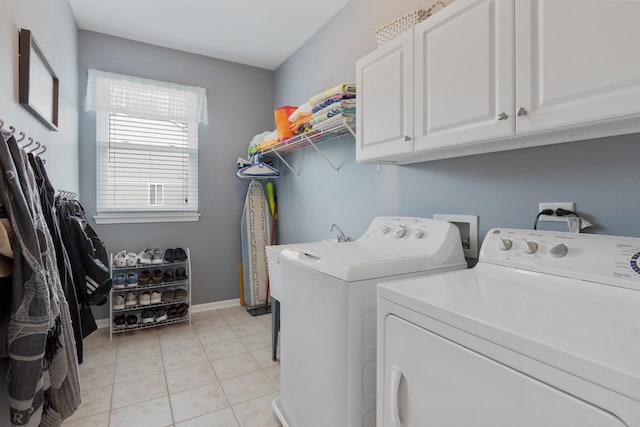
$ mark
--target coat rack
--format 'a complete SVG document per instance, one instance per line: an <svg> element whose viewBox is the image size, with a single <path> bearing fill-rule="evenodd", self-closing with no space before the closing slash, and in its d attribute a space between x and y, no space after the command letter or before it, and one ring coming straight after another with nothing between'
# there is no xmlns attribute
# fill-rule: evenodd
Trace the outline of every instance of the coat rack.
<svg viewBox="0 0 640 427"><path fill-rule="evenodd" d="M19 147L27 152L39 157L47 151L47 147L43 144L42 145L39 141L35 141L32 137L27 137L25 133L21 131L18 133L20 138L16 137L15 139L20 146L20 143L26 139L28 143ZM4 120L0 117L0 131L16 136L15 135L16 130L14 126L8 126L6 129ZM42 159L42 163L46 163L46 160Z"/></svg>

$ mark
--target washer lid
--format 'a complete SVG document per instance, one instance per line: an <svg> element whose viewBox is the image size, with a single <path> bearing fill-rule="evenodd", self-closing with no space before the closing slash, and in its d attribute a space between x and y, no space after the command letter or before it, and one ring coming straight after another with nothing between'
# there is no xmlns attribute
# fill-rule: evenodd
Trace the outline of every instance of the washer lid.
<svg viewBox="0 0 640 427"><path fill-rule="evenodd" d="M438 250L433 253L417 252L396 247L392 248L363 241L339 243L333 239L324 241L289 245L280 252L283 257L293 262L347 282L386 277L452 267L465 268L466 264L460 251L452 251L449 247L444 250ZM460 245L455 239L451 245Z"/></svg>
<svg viewBox="0 0 640 427"><path fill-rule="evenodd" d="M378 296L530 357L640 401L640 292L601 284L488 264L479 263L474 269L444 273L438 275L399 280L380 285Z"/></svg>

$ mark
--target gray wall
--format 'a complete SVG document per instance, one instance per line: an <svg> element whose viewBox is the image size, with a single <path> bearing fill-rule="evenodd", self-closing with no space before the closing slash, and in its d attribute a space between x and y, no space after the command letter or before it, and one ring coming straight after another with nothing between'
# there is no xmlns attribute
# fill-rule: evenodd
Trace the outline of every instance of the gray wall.
<svg viewBox="0 0 640 427"><path fill-rule="evenodd" d="M67 0L0 0L0 50L3 54L4 63L0 70L0 116L5 122L46 145L49 149L43 156L47 161L47 170L52 182L56 187L78 192L78 97L77 74L77 28ZM59 132L51 132L18 103L18 35L21 28L29 29L35 37L60 81L59 120ZM7 360L0 360L0 425L8 425L9 416L8 407L8 398L5 384Z"/></svg>
<svg viewBox="0 0 640 427"><path fill-rule="evenodd" d="M254 135L273 126L273 72L252 67L86 31L79 31L79 83L82 108L84 103L88 68L96 69L183 84L203 87L207 90L209 125L199 127L199 198L201 218L198 222L136 224L97 225L96 229L110 251L128 250L138 252L151 245L163 248L189 247L192 255L192 302L198 304L238 298L239 280L238 268L241 261L240 234L240 220L247 184L235 177L236 159L242 154L245 158L248 143ZM90 219L96 214L96 186L95 113L81 111L80 116L80 152L81 200ZM108 306L94 309L97 318L108 317Z"/></svg>
<svg viewBox="0 0 640 427"><path fill-rule="evenodd" d="M47 161L47 170L53 184L58 188L77 192L79 187L78 162L78 116L77 29L72 12L67 0L1 0L0 5L0 50L3 54L4 63L0 70L0 117L6 122L6 126L11 125L47 146L47 151L43 156ZM57 132L49 130L18 102L19 97L18 60L18 38L20 28L30 29L59 79L59 128Z"/></svg>
<svg viewBox="0 0 640 427"><path fill-rule="evenodd" d="M387 166L363 165L355 163L355 145L352 136L324 144L322 148L330 159L342 167L337 176L312 149L307 148L289 155L290 163L301 172L297 178L283 168L284 174L277 182L278 188L280 244L329 238L328 225L337 222L351 237L358 237L375 215L404 215L430 217L435 213L466 214L480 215L480 238L493 226L530 228L537 212L538 202L573 201L577 203L577 209L598 226L593 232L617 235L640 236L637 217L640 212L637 184L640 180L640 169L636 160L640 157L640 135L628 135L619 137L436 161L409 166ZM275 77L276 86L275 105L299 105L311 95L340 82L355 80L355 61L376 48L373 32L377 27L409 11L425 7L424 1L389 2L382 0L353 0L277 70Z"/></svg>

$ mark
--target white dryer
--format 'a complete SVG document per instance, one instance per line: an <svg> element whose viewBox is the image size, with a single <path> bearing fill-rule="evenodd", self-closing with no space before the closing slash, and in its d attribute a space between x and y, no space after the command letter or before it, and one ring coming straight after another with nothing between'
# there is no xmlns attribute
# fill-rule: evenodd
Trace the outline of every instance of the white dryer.
<svg viewBox="0 0 640 427"><path fill-rule="evenodd" d="M370 427L375 426L376 360L376 288L379 281L466 268L458 229L447 222L428 219L399 217L379 217L374 219L363 236L352 242L339 243L334 240L267 248L274 291L281 303L281 395L272 405L284 426L309 427Z"/></svg>
<svg viewBox="0 0 640 427"><path fill-rule="evenodd" d="M441 427L483 426L500 427L605 427L640 427L640 239L619 237L493 228L485 237L478 264L473 269L381 284L378 291L378 427L436 426Z"/></svg>

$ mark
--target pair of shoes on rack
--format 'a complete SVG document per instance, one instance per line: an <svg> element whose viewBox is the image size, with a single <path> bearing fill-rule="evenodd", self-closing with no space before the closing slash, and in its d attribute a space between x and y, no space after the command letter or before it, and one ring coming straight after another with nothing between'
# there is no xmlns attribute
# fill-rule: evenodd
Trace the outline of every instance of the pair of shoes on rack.
<svg viewBox="0 0 640 427"><path fill-rule="evenodd" d="M138 257L135 253L124 251L119 251L114 257L114 266L119 267L132 267L137 265L138 261Z"/></svg>
<svg viewBox="0 0 640 427"><path fill-rule="evenodd" d="M116 289L121 289L134 287L138 286L138 274L134 272L130 272L128 273L120 273L116 274L113 278L113 287Z"/></svg>
<svg viewBox="0 0 640 427"><path fill-rule="evenodd" d="M164 256L162 250L158 247L148 247L143 251L138 254L138 259L140 263L145 265L152 264L159 264L163 262Z"/></svg>
<svg viewBox="0 0 640 427"><path fill-rule="evenodd" d="M188 304L184 303L179 304L170 306L167 310L167 314L169 319L173 319L177 318L182 317L188 312Z"/></svg>
<svg viewBox="0 0 640 427"><path fill-rule="evenodd" d="M162 292L161 298L162 302L169 302L183 300L187 298L187 293L186 289L182 288L178 288L174 289L172 288L166 290Z"/></svg>
<svg viewBox="0 0 640 427"><path fill-rule="evenodd" d="M115 328L117 329L125 327L128 328L135 328L138 324L139 320L137 314L131 314L127 315L120 315L114 316L113 323Z"/></svg>
<svg viewBox="0 0 640 427"><path fill-rule="evenodd" d="M167 320L167 311L163 308L158 308L154 310L145 310L142 314L142 323L147 324L156 322L157 323L162 321Z"/></svg>
<svg viewBox="0 0 640 427"><path fill-rule="evenodd" d="M171 249L167 249L164 254L164 260L168 262L185 261L188 257L188 256L186 252L183 248L177 247L179 248Z"/></svg>

